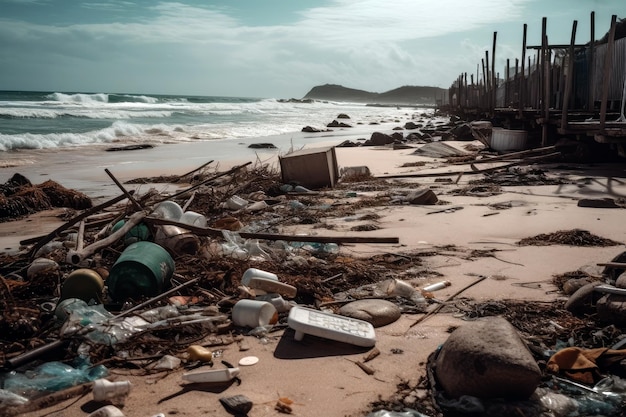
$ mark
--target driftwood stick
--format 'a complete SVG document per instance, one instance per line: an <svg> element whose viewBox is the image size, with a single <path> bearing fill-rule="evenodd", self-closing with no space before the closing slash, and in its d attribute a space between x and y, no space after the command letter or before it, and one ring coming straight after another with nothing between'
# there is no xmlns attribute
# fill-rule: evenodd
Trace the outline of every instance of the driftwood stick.
<svg viewBox="0 0 626 417"><path fill-rule="evenodd" d="M477 169L473 171L459 171L435 173L423 173L407 174L387 175L375 177L384 179L401 178L431 177L452 176L463 174L463 175L488 173L514 166L519 166L528 164L545 159L548 159L560 155L560 152L555 152L549 154L530 157L520 161L507 164L496 167L488 168L481 170Z"/></svg>
<svg viewBox="0 0 626 417"><path fill-rule="evenodd" d="M40 238L36 244L31 249L28 254L29 258L32 258L40 248L57 237L59 233L71 227L78 222L87 217L127 198L126 195L122 195L102 203L85 211L79 215L73 218L44 237ZM134 194L134 191L130 192ZM24 244L21 241L20 244Z"/></svg>
<svg viewBox="0 0 626 417"><path fill-rule="evenodd" d="M93 386L93 382L89 382L45 395L30 401L22 406L7 410L9 416L14 416L21 415L26 413L45 409L53 406L74 397L84 396L92 391Z"/></svg>
<svg viewBox="0 0 626 417"><path fill-rule="evenodd" d="M77 235L76 250L80 252L84 247L84 241L85 223L84 219L80 221Z"/></svg>
<svg viewBox="0 0 626 417"><path fill-rule="evenodd" d="M138 210L143 210L143 207L133 198L132 194L128 192L125 188L108 169L105 168L105 171L114 182L122 191L135 207Z"/></svg>
<svg viewBox="0 0 626 417"><path fill-rule="evenodd" d="M399 237L365 237L333 236L308 236L275 234L240 232L236 232L243 238L252 238L266 240L282 240L296 242L340 243L399 243ZM171 220L152 217L147 217L144 222L159 225L173 225L190 231L199 236L223 237L223 231L220 229L198 227L178 222Z"/></svg>
<svg viewBox="0 0 626 417"><path fill-rule="evenodd" d="M407 332L413 327L431 316L435 314L439 311L450 301L468 289L476 285L481 282L487 278L487 276L480 276L478 279L459 290L447 298L440 304L438 304L435 308L431 310L423 316L411 324L407 330Z"/></svg>
<svg viewBox="0 0 626 417"><path fill-rule="evenodd" d="M113 317L113 319L117 319L128 315L133 312L143 308L176 292L190 285L199 281L200 277L190 280L160 294L152 298L129 309L124 311Z"/></svg>
<svg viewBox="0 0 626 417"><path fill-rule="evenodd" d="M534 154L535 153L539 153L556 150L556 146L548 146L527 150L522 151L507 153L502 155L480 159L472 161L456 163L452 165L460 165L477 164L488 163L516 158Z"/></svg>
<svg viewBox="0 0 626 417"><path fill-rule="evenodd" d="M187 189L181 191L170 196L165 197L157 201L155 204L178 197L194 190L204 185L213 181L218 178L231 174L253 163L252 162L248 162L244 164L234 167L230 170L219 174L217 174L210 178L206 180Z"/></svg>
<svg viewBox="0 0 626 417"><path fill-rule="evenodd" d="M84 259L101 249L111 245L120 239L130 230L147 216L145 212L141 211L133 214L129 218L121 228L109 236L90 245L84 248L80 251L69 251L67 255L67 262L76 265Z"/></svg>
<svg viewBox="0 0 626 417"><path fill-rule="evenodd" d="M179 176L179 179L181 179L188 176L189 175L198 171L211 164L215 160L211 160L197 168L184 174Z"/></svg>
<svg viewBox="0 0 626 417"><path fill-rule="evenodd" d="M597 263L597 266L602 266L614 268L626 268L626 263L618 262L609 262L605 263Z"/></svg>
<svg viewBox="0 0 626 417"><path fill-rule="evenodd" d="M182 208L183 212L187 211L187 210L189 206L193 201L196 195L196 191L194 191L187 201L185 203Z"/></svg>

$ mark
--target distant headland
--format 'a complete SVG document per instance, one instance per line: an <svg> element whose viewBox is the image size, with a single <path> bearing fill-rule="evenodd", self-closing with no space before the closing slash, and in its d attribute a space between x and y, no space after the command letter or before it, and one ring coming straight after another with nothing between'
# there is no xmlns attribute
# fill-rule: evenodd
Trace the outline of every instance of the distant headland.
<svg viewBox="0 0 626 417"><path fill-rule="evenodd" d="M301 100L323 100L385 105L435 105L443 96L447 94L447 89L443 89L438 87L420 86L404 86L382 93L377 93L354 89L334 84L327 84L313 87Z"/></svg>

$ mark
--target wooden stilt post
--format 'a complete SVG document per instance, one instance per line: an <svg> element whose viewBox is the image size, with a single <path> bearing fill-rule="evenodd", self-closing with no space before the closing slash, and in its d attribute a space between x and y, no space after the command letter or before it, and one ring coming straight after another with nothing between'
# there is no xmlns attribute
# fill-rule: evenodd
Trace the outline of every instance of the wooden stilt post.
<svg viewBox="0 0 626 417"><path fill-rule="evenodd" d="M492 81L492 114L497 105L497 80L495 70L495 54L496 48L497 32L494 32L493 37L492 53L491 57L492 61L491 66L491 73L493 78Z"/></svg>
<svg viewBox="0 0 626 417"><path fill-rule="evenodd" d="M568 111L569 100L571 89L573 84L574 64L574 50L576 34L577 25L577 21L574 19L572 30L569 49L568 52L568 64L567 73L565 77L565 88L563 101L562 108L561 129L566 129L568 125L567 119Z"/></svg>
<svg viewBox="0 0 626 417"><path fill-rule="evenodd" d="M546 117L549 110L549 106L546 102L546 87L548 83L547 66L547 37L546 33L547 23L547 17L542 17L542 29L541 60L540 87L538 96L541 97L540 104L541 102L541 112L543 121L542 124L542 145L543 147L547 146L548 122Z"/></svg>
<svg viewBox="0 0 626 417"><path fill-rule="evenodd" d="M519 115L520 119L523 119L523 110L525 106L526 102L525 103L526 96L525 91L526 87L525 64L526 51L527 35L527 24L523 24L523 42L521 64L521 74L519 90ZM530 72L530 64L529 66L529 74Z"/></svg>
<svg viewBox="0 0 626 417"><path fill-rule="evenodd" d="M590 23L591 30L590 33L589 54L588 57L588 95L587 99L588 99L587 105L588 107L587 111L594 112L595 82L594 84L595 62L594 57L595 51L595 12L591 12Z"/></svg>
<svg viewBox="0 0 626 417"><path fill-rule="evenodd" d="M612 59L616 26L616 15L613 15L611 19L611 24L607 46L604 65L601 108L600 113L600 123L599 127L600 131L604 131L606 120L606 116L608 101L608 94L609 86L612 70Z"/></svg>

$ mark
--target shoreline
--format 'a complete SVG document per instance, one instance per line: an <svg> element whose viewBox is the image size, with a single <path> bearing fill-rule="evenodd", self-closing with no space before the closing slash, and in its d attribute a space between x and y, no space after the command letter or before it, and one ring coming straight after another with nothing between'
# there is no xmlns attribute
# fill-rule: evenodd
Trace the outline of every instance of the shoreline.
<svg viewBox="0 0 626 417"><path fill-rule="evenodd" d="M0 183L5 183L14 173L20 173L36 184L51 179L68 188L83 192L93 198L108 197L110 193L100 194L113 184L104 171L106 167L122 182L140 177L182 174L211 160L225 169L247 162L259 160L263 162L277 163L279 155L284 155L292 149L312 148L337 145L347 140L369 139L372 132L377 131L388 134L393 132L394 127L402 126L405 121L411 120L405 109L401 109L394 120L377 120L378 124L362 124L358 121L349 121L352 128L336 128L316 133L309 133L300 131L254 138L240 139L218 139L194 142L170 143L158 145L145 149L109 152L105 150L115 144L34 150L20 150L6 153L0 167ZM250 149L249 144L272 143L277 149Z"/></svg>

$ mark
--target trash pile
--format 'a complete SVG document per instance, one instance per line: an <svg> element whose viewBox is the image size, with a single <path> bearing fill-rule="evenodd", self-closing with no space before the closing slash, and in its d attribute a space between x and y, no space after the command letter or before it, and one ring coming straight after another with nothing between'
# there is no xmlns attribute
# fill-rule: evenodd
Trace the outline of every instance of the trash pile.
<svg viewBox="0 0 626 417"><path fill-rule="evenodd" d="M339 246L351 243L399 243L396 237L299 235L279 234L284 226L304 224L332 230L331 218L360 223L350 230L376 230L376 207L394 204L447 205L432 192L414 184L397 185L371 176L365 166L342 170L342 182L320 191L286 180L266 166L241 165L224 172L209 172L207 165L166 182L189 184L188 189L165 195L152 189L142 194L128 190L107 170L121 192L120 197L70 213L64 224L47 235L25 241L19 254L0 254L2 314L0 321L2 361L0 415L12 415L44 409L74 396L89 394L103 406L91 416L123 416L124 401L133 391L129 381L107 380L111 368L131 368L144 375L183 369L182 379L188 384L234 382L241 377L240 367L254 364L259 359L249 355L235 365L220 359L224 347L233 344L246 351L246 337L264 338L289 327L297 341L315 337L372 349L368 356L355 364L371 375L367 362L376 356L376 328L395 322L404 313L424 313L420 321L440 311L454 312L468 320L468 325L453 329L448 340L429 358L428 375L415 386L400 384L396 397L370 404L373 416L468 415L474 416L511 414L529 416L620 415L626 395L624 334L610 318L622 312L624 258L615 258L593 283L567 284L587 291L576 309L554 303L547 305L501 301L479 304L458 297L464 289L445 300L437 300L433 293L452 284L437 273L421 267L420 258L434 253L388 253L365 259L348 256ZM613 297L604 303L609 324L601 330L585 309L598 293ZM218 399L225 409L235 415L246 415L254 405L246 396L238 395ZM574 237L572 243L615 244L581 231L559 232L557 238ZM440 281L419 289L405 280L410 269L413 278L418 274ZM280 413L293 413L293 400L281 396L274 407ZM137 179L140 184L163 182L164 178ZM519 244L540 244L540 236ZM475 250L469 256L494 256ZM360 209L373 208L365 216ZM431 213L456 211L449 208Z"/></svg>
<svg viewBox="0 0 626 417"><path fill-rule="evenodd" d="M399 242L395 237L284 235L276 233L279 225L320 222L317 216L355 217L355 210L376 204L376 198L365 198L345 204L332 198L332 194L354 201L356 196L339 187L323 195L297 184L286 184L266 166L248 168L249 163L218 174L194 173L190 187L167 197L151 189L141 195L127 189L110 174L121 190L121 196L69 216L67 221L48 235L25 241L20 253L1 255L2 315L0 321L3 368L0 408L7 415L45 408L66 398L93 390L94 396L109 401L109 394L96 394L100 388L116 398L114 405L122 405L130 385L106 380L109 367L141 369L146 375L185 367L183 379L191 383L235 380L238 376L237 366L209 367L218 362L220 348L234 343L245 344L244 335L260 338L289 327L294 330L296 341L312 335L368 348L375 344L374 328L398 319L402 311L424 311L429 302L424 293L400 279L413 261L391 259L372 269L371 261L354 259L339 254L339 245L352 242L387 243ZM144 179L140 182L156 182L160 179ZM280 407L289 409L287 398Z"/></svg>

